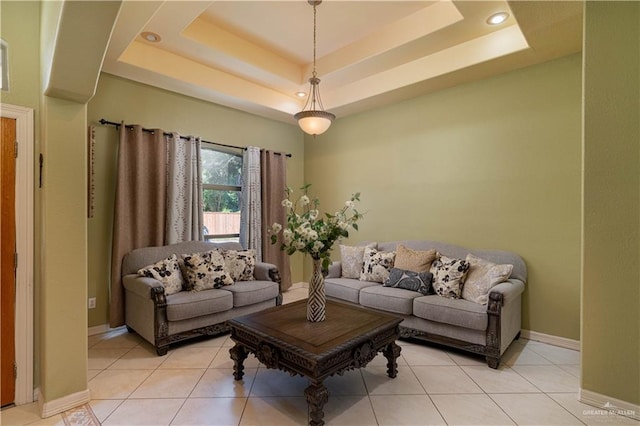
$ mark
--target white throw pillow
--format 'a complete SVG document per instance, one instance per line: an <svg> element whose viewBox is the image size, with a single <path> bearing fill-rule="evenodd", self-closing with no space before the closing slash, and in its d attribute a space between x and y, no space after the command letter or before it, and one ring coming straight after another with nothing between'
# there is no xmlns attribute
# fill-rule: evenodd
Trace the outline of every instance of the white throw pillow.
<svg viewBox="0 0 640 426"><path fill-rule="evenodd" d="M430 271L433 275L433 287L435 292L440 296L453 299L461 299L462 285L469 269L469 265L465 260L454 258L450 258L439 253L438 256L432 264Z"/></svg>
<svg viewBox="0 0 640 426"><path fill-rule="evenodd" d="M462 298L477 303L484 305L488 303L488 295L491 289L496 285L507 280L510 276L513 269L513 265L507 264L496 264L477 257L471 254L467 254L466 260L469 264L470 268L464 283L462 293Z"/></svg>
<svg viewBox="0 0 640 426"><path fill-rule="evenodd" d="M341 277L346 278L359 279L363 269L365 247L375 247L375 243L373 244L369 244L365 246L352 246L340 245L341 263Z"/></svg>
<svg viewBox="0 0 640 426"><path fill-rule="evenodd" d="M184 266L184 275L186 279L188 289L192 291L198 291L215 288L219 288L225 285L230 285L234 283L226 267L223 255L217 250L200 253L195 253L182 255L182 259Z"/></svg>
<svg viewBox="0 0 640 426"><path fill-rule="evenodd" d="M183 290L183 279L177 257L174 253L173 255L152 265L147 266L137 271L137 275L152 278L153 278L161 282L165 290L165 295L169 295L177 293Z"/></svg>
<svg viewBox="0 0 640 426"><path fill-rule="evenodd" d="M394 266L395 255L396 255L395 251L391 252L382 252L370 247L365 247L363 270L360 276L360 280L383 283L389 278L390 271Z"/></svg>
<svg viewBox="0 0 640 426"><path fill-rule="evenodd" d="M256 253L255 249L251 249L247 250L225 250L223 253L226 267L229 272L231 277L234 282L241 281L247 281L254 280L254 273L256 262Z"/></svg>

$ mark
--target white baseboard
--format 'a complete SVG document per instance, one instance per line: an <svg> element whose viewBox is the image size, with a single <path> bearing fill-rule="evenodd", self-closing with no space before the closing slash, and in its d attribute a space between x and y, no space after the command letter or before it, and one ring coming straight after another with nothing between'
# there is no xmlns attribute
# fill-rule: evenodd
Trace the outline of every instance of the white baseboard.
<svg viewBox="0 0 640 426"><path fill-rule="evenodd" d="M581 388L579 391L579 402L596 407L591 414L590 410L584 410L586 414L590 414L597 416L618 415L631 418L636 420L640 420L640 405L637 405L591 391L586 390Z"/></svg>
<svg viewBox="0 0 640 426"><path fill-rule="evenodd" d="M308 290L308 283L306 282L298 282L298 283L291 284L293 285L288 289L290 290L300 288L307 288Z"/></svg>
<svg viewBox="0 0 640 426"><path fill-rule="evenodd" d="M68 395L52 401L44 402L42 400L42 396L38 387L37 392L38 398L38 402L40 409L40 417L45 418L50 417L84 404L88 403L90 400L90 391L87 389L83 391Z"/></svg>
<svg viewBox="0 0 640 426"><path fill-rule="evenodd" d="M580 341L557 336L550 335L529 330L521 330L521 337L525 339L536 341L573 350L580 351Z"/></svg>
<svg viewBox="0 0 640 426"><path fill-rule="evenodd" d="M117 328L112 328L107 324L103 324L101 325L90 327L88 329L88 336L90 336L105 333L113 330L117 330L122 328L125 326L115 327Z"/></svg>

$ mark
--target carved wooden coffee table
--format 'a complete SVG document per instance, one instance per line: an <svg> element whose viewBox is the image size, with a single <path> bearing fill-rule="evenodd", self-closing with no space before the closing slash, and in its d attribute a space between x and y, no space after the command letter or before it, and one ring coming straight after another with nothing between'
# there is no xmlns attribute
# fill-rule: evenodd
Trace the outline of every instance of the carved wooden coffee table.
<svg viewBox="0 0 640 426"><path fill-rule="evenodd" d="M326 321L313 323L306 320L306 299L292 303L279 306L230 320L231 336L236 345L229 350L234 363L234 380L241 380L244 373L244 361L249 353L253 353L259 361L268 368L278 369L308 377L310 384L304 392L310 411L310 425L323 426L323 407L328 402L329 392L323 384L324 379L335 374L342 375L345 371L366 366L381 351L387 359L387 375L394 379L397 374L397 359L402 349L394 342L399 336L399 324L402 318L360 307L327 300Z"/></svg>

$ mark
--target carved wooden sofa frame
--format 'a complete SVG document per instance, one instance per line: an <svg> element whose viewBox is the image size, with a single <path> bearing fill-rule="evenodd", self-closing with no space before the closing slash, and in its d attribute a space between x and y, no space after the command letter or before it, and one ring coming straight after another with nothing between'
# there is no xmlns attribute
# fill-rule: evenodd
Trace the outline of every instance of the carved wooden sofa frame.
<svg viewBox="0 0 640 426"><path fill-rule="evenodd" d="M212 243L195 241L160 247L151 247L134 250L123 259L123 284L125 288L125 322L128 330L138 334L154 346L158 355L165 355L171 345L204 336L214 336L230 331L226 321L232 318L282 304L282 292L280 275L276 265L260 262L255 265L255 281L243 281L221 289L206 290L199 292L182 292L178 293L182 303L199 303L198 297L208 297L213 292L231 292L233 297L237 296L234 286L250 290L254 287L260 296L255 303L236 306L235 300L233 308L172 322L168 317L168 307L175 299L176 294L167 296L161 283L151 278L136 276L137 270L174 254L183 254L207 251L215 248L241 250L240 244L234 243Z"/></svg>
<svg viewBox="0 0 640 426"><path fill-rule="evenodd" d="M334 262L329 268L325 281L325 291L328 298L396 314L405 319L400 325L400 337L406 339L414 339L438 344L484 356L489 367L498 368L502 356L513 340L520 338L521 324L521 302L527 277L527 269L523 260L515 253L496 250L475 250L436 241L417 240L377 243L378 251L394 251L398 243L414 250L424 250L435 249L446 256L464 259L468 253L495 263L508 263L514 266L512 274L508 280L493 287L489 293L486 307L464 300L444 302L439 296L421 296L407 290L388 288L376 290L382 284L341 277L341 262ZM411 309L411 313L395 311L396 307L383 301L372 303L372 298L386 296L404 298L409 303L415 299L412 306L421 300L427 308L433 308L442 315L433 314L422 318ZM474 315L487 321L484 328L477 323L472 325L473 321L457 321L456 312L469 311L469 318ZM401 294L407 291L413 295Z"/></svg>

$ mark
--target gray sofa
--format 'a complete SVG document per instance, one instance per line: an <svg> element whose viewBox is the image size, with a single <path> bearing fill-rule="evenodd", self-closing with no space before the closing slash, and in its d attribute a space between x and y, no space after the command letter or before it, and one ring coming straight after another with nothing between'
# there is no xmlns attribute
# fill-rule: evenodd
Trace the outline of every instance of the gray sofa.
<svg viewBox="0 0 640 426"><path fill-rule="evenodd" d="M399 241L393 242L377 243L377 250L387 252L396 250L397 243L414 250L425 250L434 249L446 256L465 260L468 253L497 264L513 264L513 270L509 279L493 287L489 293L488 304L484 305L463 299L451 299L435 295L423 295L417 292L391 287L385 287L379 283L341 277L341 262L333 262L325 279L325 291L328 298L348 302L375 309L394 313L405 319L400 325L401 337L418 339L441 344L485 356L488 366L497 369L501 357L514 339L518 338L521 330L521 300L527 277L526 265L521 257L514 253L494 250L471 250L459 246L433 241Z"/></svg>
<svg viewBox="0 0 640 426"><path fill-rule="evenodd" d="M160 282L152 278L138 276L138 270L175 254L177 255L204 252L217 248L228 250L242 250L239 243L213 243L193 241L158 247L148 247L134 250L124 257L122 267L122 276L125 293L125 322L129 332L135 332L155 346L158 355L166 355L170 344L205 335L214 335L228 331L226 320L282 304L282 297L279 273L274 264L256 262L253 281L242 281L217 289L209 289L196 292L184 291L165 296L164 288Z"/></svg>

